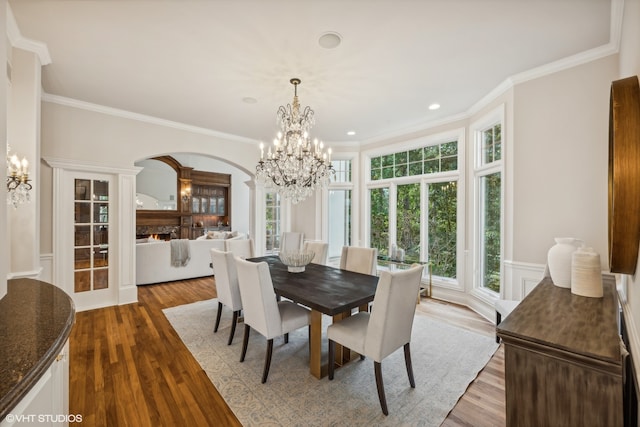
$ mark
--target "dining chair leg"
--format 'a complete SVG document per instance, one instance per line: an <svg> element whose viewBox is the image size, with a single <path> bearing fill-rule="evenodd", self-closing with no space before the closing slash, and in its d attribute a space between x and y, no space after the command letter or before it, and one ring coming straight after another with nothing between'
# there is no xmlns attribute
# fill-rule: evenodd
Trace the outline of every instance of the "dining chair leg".
<svg viewBox="0 0 640 427"><path fill-rule="evenodd" d="M335 345L334 341L330 340L328 340L328 376L329 380L333 380L334 376L334 372L335 366L334 368L335 360L334 361L335 354Z"/></svg>
<svg viewBox="0 0 640 427"><path fill-rule="evenodd" d="M214 333L216 333L218 329L221 317L221 315L223 304L220 302L218 302L218 309L216 317L216 320L214 328Z"/></svg>
<svg viewBox="0 0 640 427"><path fill-rule="evenodd" d="M284 336L284 342L285 344L289 342L289 333L285 333Z"/></svg>
<svg viewBox="0 0 640 427"><path fill-rule="evenodd" d="M374 366L376 382L379 399L383 414L388 416L388 412L384 388L382 375L381 364L380 362L374 362Z"/></svg>
<svg viewBox="0 0 640 427"><path fill-rule="evenodd" d="M231 327L231 329L228 341L228 345L231 345L234 337L235 331L239 316L240 312L239 310L233 312L233 319Z"/></svg>
<svg viewBox="0 0 640 427"><path fill-rule="evenodd" d="M265 358L264 370L262 380L263 385L267 380L268 374L269 372L272 355L273 347L273 339L269 339L267 343L267 350Z"/></svg>
<svg viewBox="0 0 640 427"><path fill-rule="evenodd" d="M406 365L407 371L409 378L410 384L412 388L415 388L415 384L412 366L411 356L410 353L410 343L406 343L404 346L405 363Z"/></svg>
<svg viewBox="0 0 640 427"><path fill-rule="evenodd" d="M250 326L246 324L245 325L242 350L241 355L240 362L243 362L245 358L247 350L250 331Z"/></svg>

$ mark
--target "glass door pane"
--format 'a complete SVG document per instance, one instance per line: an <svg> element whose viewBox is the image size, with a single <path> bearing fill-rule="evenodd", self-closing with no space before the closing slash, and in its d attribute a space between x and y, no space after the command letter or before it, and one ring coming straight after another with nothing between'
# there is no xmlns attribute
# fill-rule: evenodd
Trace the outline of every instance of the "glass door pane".
<svg viewBox="0 0 640 427"><path fill-rule="evenodd" d="M427 219L428 223L428 258L431 263L433 275L451 278L457 278L457 181L438 183L432 183L428 185Z"/></svg>
<svg viewBox="0 0 640 427"><path fill-rule="evenodd" d="M329 190L328 210L330 219L328 225L328 244L329 242L328 255L329 259L341 257L342 246L351 246L351 190Z"/></svg>
<svg viewBox="0 0 640 427"><path fill-rule="evenodd" d="M74 222L74 292L84 292L109 288L109 218L110 214L109 195L109 182L100 180L75 179Z"/></svg>
<svg viewBox="0 0 640 427"><path fill-rule="evenodd" d="M265 216L266 214L265 224L266 228L265 233L265 247L266 253L272 253L280 248L280 195L275 192L270 192L265 194Z"/></svg>
<svg viewBox="0 0 640 427"><path fill-rule="evenodd" d="M399 260L408 263L420 262L420 183L414 183L405 185L398 185L397 190L396 225L396 236L397 248L404 250L404 258ZM397 259L401 257L396 256Z"/></svg>
<svg viewBox="0 0 640 427"><path fill-rule="evenodd" d="M495 173L481 178L482 198L482 204L483 208L482 217L482 246L481 250L482 256L482 286L498 293L500 292L500 268L501 262L500 258L501 250L501 173Z"/></svg>

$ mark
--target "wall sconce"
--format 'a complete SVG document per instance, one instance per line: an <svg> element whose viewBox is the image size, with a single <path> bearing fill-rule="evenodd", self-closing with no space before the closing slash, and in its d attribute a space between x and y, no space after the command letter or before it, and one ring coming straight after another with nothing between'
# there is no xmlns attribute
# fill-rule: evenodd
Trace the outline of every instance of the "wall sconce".
<svg viewBox="0 0 640 427"><path fill-rule="evenodd" d="M30 196L29 191L33 188L28 177L28 162L24 156L21 162L16 154L10 155L11 148L7 144L7 203L13 205L15 209L19 204L28 203L30 200Z"/></svg>
<svg viewBox="0 0 640 427"><path fill-rule="evenodd" d="M191 195L191 188L189 187L187 187L181 191L182 201L183 204L187 204Z"/></svg>

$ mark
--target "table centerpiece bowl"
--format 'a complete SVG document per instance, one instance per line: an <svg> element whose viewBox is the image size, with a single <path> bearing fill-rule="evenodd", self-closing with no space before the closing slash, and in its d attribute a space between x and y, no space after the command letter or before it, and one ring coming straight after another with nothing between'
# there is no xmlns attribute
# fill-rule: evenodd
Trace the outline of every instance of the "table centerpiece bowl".
<svg viewBox="0 0 640 427"><path fill-rule="evenodd" d="M293 273L297 273L304 272L306 265L310 263L314 257L315 253L311 251L289 251L279 253L279 257L283 264L287 265L289 272Z"/></svg>

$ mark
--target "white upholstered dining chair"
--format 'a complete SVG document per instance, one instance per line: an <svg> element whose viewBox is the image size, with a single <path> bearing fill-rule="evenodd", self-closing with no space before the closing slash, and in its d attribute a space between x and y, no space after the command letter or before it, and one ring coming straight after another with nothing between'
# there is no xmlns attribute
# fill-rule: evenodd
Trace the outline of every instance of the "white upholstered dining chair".
<svg viewBox="0 0 640 427"><path fill-rule="evenodd" d="M340 269L366 274L375 275L377 274L377 248L370 248L350 246L344 246L342 249L340 261Z"/></svg>
<svg viewBox="0 0 640 427"><path fill-rule="evenodd" d="M313 263L325 265L327 264L328 248L328 243L321 241L305 241L303 247L304 252L308 252L310 251L314 253L314 257L311 262Z"/></svg>
<svg viewBox="0 0 640 427"><path fill-rule="evenodd" d="M245 259L254 257L254 246L253 241L250 237L246 239L225 240L225 250L231 252L235 255Z"/></svg>
<svg viewBox="0 0 640 427"><path fill-rule="evenodd" d="M280 252L295 251L300 251L303 247L303 242L304 234L299 232L282 232L280 240Z"/></svg>
<svg viewBox="0 0 640 427"><path fill-rule="evenodd" d="M351 271L363 274L377 275L377 248L372 248L349 246L343 246L340 261L340 269ZM365 304L359 307L359 311L368 311L370 304Z"/></svg>
<svg viewBox="0 0 640 427"><path fill-rule="evenodd" d="M327 335L329 342L329 368L328 372L329 380L334 378L335 343L340 344L360 354L361 358L368 357L373 359L376 382L380 404L384 414L388 416L388 411L385 394L381 366L382 360L400 348L404 347L405 362L411 388L415 388L410 352L410 345L412 326L415 313L415 298L420 286L423 269L423 265L417 265L409 269L391 272L385 271L381 272L374 299L374 308L372 312L361 312L328 326Z"/></svg>
<svg viewBox="0 0 640 427"><path fill-rule="evenodd" d="M217 333L221 318L222 309L225 305L233 311L233 318L228 341L228 345L231 345L234 337L236 327L242 308L242 302L238 282L234 255L230 252L221 251L216 249L210 249L212 265L215 272L215 279L218 303L218 309L213 333Z"/></svg>
<svg viewBox="0 0 640 427"><path fill-rule="evenodd" d="M253 329L262 335L267 339L267 348L262 379L262 384L267 381L273 350L273 338L284 335L285 343L288 343L288 333L310 324L310 311L290 301L277 301L268 264L264 262L255 263L236 257L236 264L241 296L242 296L245 328L240 362L244 361L247 351L250 329Z"/></svg>

